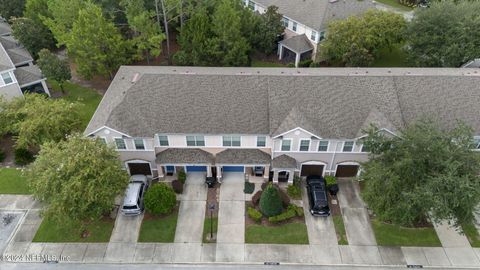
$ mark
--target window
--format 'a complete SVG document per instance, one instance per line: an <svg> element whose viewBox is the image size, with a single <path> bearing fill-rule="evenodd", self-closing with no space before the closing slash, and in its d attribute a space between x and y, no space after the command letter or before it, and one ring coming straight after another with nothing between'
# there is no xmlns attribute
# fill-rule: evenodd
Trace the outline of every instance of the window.
<svg viewBox="0 0 480 270"><path fill-rule="evenodd" d="M257 147L265 147L266 145L266 137L264 136L258 136L257 139Z"/></svg>
<svg viewBox="0 0 480 270"><path fill-rule="evenodd" d="M291 140L282 140L281 151L290 151L291 149Z"/></svg>
<svg viewBox="0 0 480 270"><path fill-rule="evenodd" d="M361 152L370 152L370 149L364 144L363 143L361 150Z"/></svg>
<svg viewBox="0 0 480 270"><path fill-rule="evenodd" d="M309 151L310 141L311 140L307 140L304 139L300 140L299 152L300 151Z"/></svg>
<svg viewBox="0 0 480 270"><path fill-rule="evenodd" d="M255 10L255 3L251 1L249 1L248 6L251 10Z"/></svg>
<svg viewBox="0 0 480 270"><path fill-rule="evenodd" d="M312 31L311 33L311 37L309 38L313 41L316 41L317 36L317 32L316 31Z"/></svg>
<svg viewBox="0 0 480 270"><path fill-rule="evenodd" d="M328 141L319 141L318 151L323 152L324 152L328 151L328 147L329 143Z"/></svg>
<svg viewBox="0 0 480 270"><path fill-rule="evenodd" d="M319 41L323 41L321 40L325 39L325 32L321 31L323 32L320 32Z"/></svg>
<svg viewBox="0 0 480 270"><path fill-rule="evenodd" d="M134 139L134 143L136 151L137 150L145 150L144 140L142 139Z"/></svg>
<svg viewBox="0 0 480 270"><path fill-rule="evenodd" d="M169 146L168 136L164 135L159 135L158 137L160 147L161 146Z"/></svg>
<svg viewBox="0 0 480 270"><path fill-rule="evenodd" d="M3 80L5 85L7 85L13 83L13 80L10 74L10 72L5 73L1 74L1 76Z"/></svg>
<svg viewBox="0 0 480 270"><path fill-rule="evenodd" d="M288 28L289 24L289 19L284 17L282 19L282 23L285 28Z"/></svg>
<svg viewBox="0 0 480 270"><path fill-rule="evenodd" d="M351 152L353 151L353 147L354 143L353 141L346 141L345 143L344 141L343 150L341 151L346 152Z"/></svg>
<svg viewBox="0 0 480 270"><path fill-rule="evenodd" d="M241 140L240 136L223 136L223 146L234 146L236 147L241 146Z"/></svg>
<svg viewBox="0 0 480 270"><path fill-rule="evenodd" d="M117 149L123 150L127 149L126 147L125 140L122 138L115 138L115 144Z"/></svg>
<svg viewBox="0 0 480 270"><path fill-rule="evenodd" d="M205 146L204 136L186 136L187 146Z"/></svg>
<svg viewBox="0 0 480 270"><path fill-rule="evenodd" d="M295 22L293 22L292 29L293 31L297 31L297 23Z"/></svg>

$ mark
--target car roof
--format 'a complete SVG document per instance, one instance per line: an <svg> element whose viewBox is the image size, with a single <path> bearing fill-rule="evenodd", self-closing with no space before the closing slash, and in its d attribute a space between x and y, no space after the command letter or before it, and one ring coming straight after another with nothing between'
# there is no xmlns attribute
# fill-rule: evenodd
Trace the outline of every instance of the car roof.
<svg viewBox="0 0 480 270"><path fill-rule="evenodd" d="M125 196L123 205L136 205L137 203L138 194L139 194L142 184L140 183L129 183Z"/></svg>
<svg viewBox="0 0 480 270"><path fill-rule="evenodd" d="M130 178L130 182L140 182L145 183L147 181L147 177L145 175L137 174L136 175L132 175Z"/></svg>

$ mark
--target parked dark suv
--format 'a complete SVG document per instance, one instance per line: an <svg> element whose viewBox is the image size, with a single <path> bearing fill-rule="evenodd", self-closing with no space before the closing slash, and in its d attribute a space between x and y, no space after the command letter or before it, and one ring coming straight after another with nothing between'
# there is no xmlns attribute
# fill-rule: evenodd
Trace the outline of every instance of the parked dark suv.
<svg viewBox="0 0 480 270"><path fill-rule="evenodd" d="M327 192L326 187L326 180L321 176L317 176L313 175L311 176L307 176L306 180L307 184L307 191L309 200L310 208L310 213L314 216L321 216L326 217L330 215L330 210L328 204Z"/></svg>

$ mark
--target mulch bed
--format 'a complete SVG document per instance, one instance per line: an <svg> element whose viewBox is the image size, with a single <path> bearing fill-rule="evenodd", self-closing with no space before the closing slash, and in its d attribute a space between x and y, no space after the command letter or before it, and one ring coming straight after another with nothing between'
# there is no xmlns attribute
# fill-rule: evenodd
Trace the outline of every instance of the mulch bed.
<svg viewBox="0 0 480 270"><path fill-rule="evenodd" d="M329 192L328 195L328 201L332 217L333 216L341 215L341 212L337 196L332 196ZM335 205L334 203L333 205L332 200L336 200L337 202Z"/></svg>
<svg viewBox="0 0 480 270"><path fill-rule="evenodd" d="M212 203L216 204L215 205L215 209L213 210L213 217L217 217L218 216L219 206L218 196L220 187L220 183L217 182L213 188L208 188L207 195L206 214L209 219L212 210L209 209L209 205Z"/></svg>
<svg viewBox="0 0 480 270"><path fill-rule="evenodd" d="M280 222L274 223L269 222L267 217L262 217L261 222L259 223L255 222L254 220L250 218L247 212L248 207L253 207L259 210L257 206L256 208L250 200L249 202L245 202L245 226L252 225L260 225L268 227L274 227L283 225L291 223L305 223L305 217L303 216L299 217L299 216Z"/></svg>

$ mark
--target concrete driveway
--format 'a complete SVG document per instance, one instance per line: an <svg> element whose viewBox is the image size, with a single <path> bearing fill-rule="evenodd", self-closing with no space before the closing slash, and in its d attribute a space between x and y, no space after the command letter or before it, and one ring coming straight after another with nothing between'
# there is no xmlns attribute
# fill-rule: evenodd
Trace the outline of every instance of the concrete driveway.
<svg viewBox="0 0 480 270"><path fill-rule="evenodd" d="M207 190L205 182L205 173L189 173L186 180L184 192L180 198L180 206L174 242L177 243L201 243L202 241L203 228L206 208Z"/></svg>
<svg viewBox="0 0 480 270"><path fill-rule="evenodd" d="M358 184L353 182L357 180L349 178L338 178L339 192L337 195L339 203L342 213L345 225L348 241L350 245L363 246L370 246L377 245L375 237L372 229L367 210L364 203L361 198Z"/></svg>
<svg viewBox="0 0 480 270"><path fill-rule="evenodd" d="M220 197L218 219L217 244L216 255L216 261L221 262L238 262L244 260L245 224L245 194L243 193L244 183L244 177L243 173L226 173L223 177L220 189Z"/></svg>
<svg viewBox="0 0 480 270"><path fill-rule="evenodd" d="M116 218L115 223L110 240L110 242L134 243L137 242L140 229L143 218L143 214L135 216L126 216L120 213L119 211Z"/></svg>

